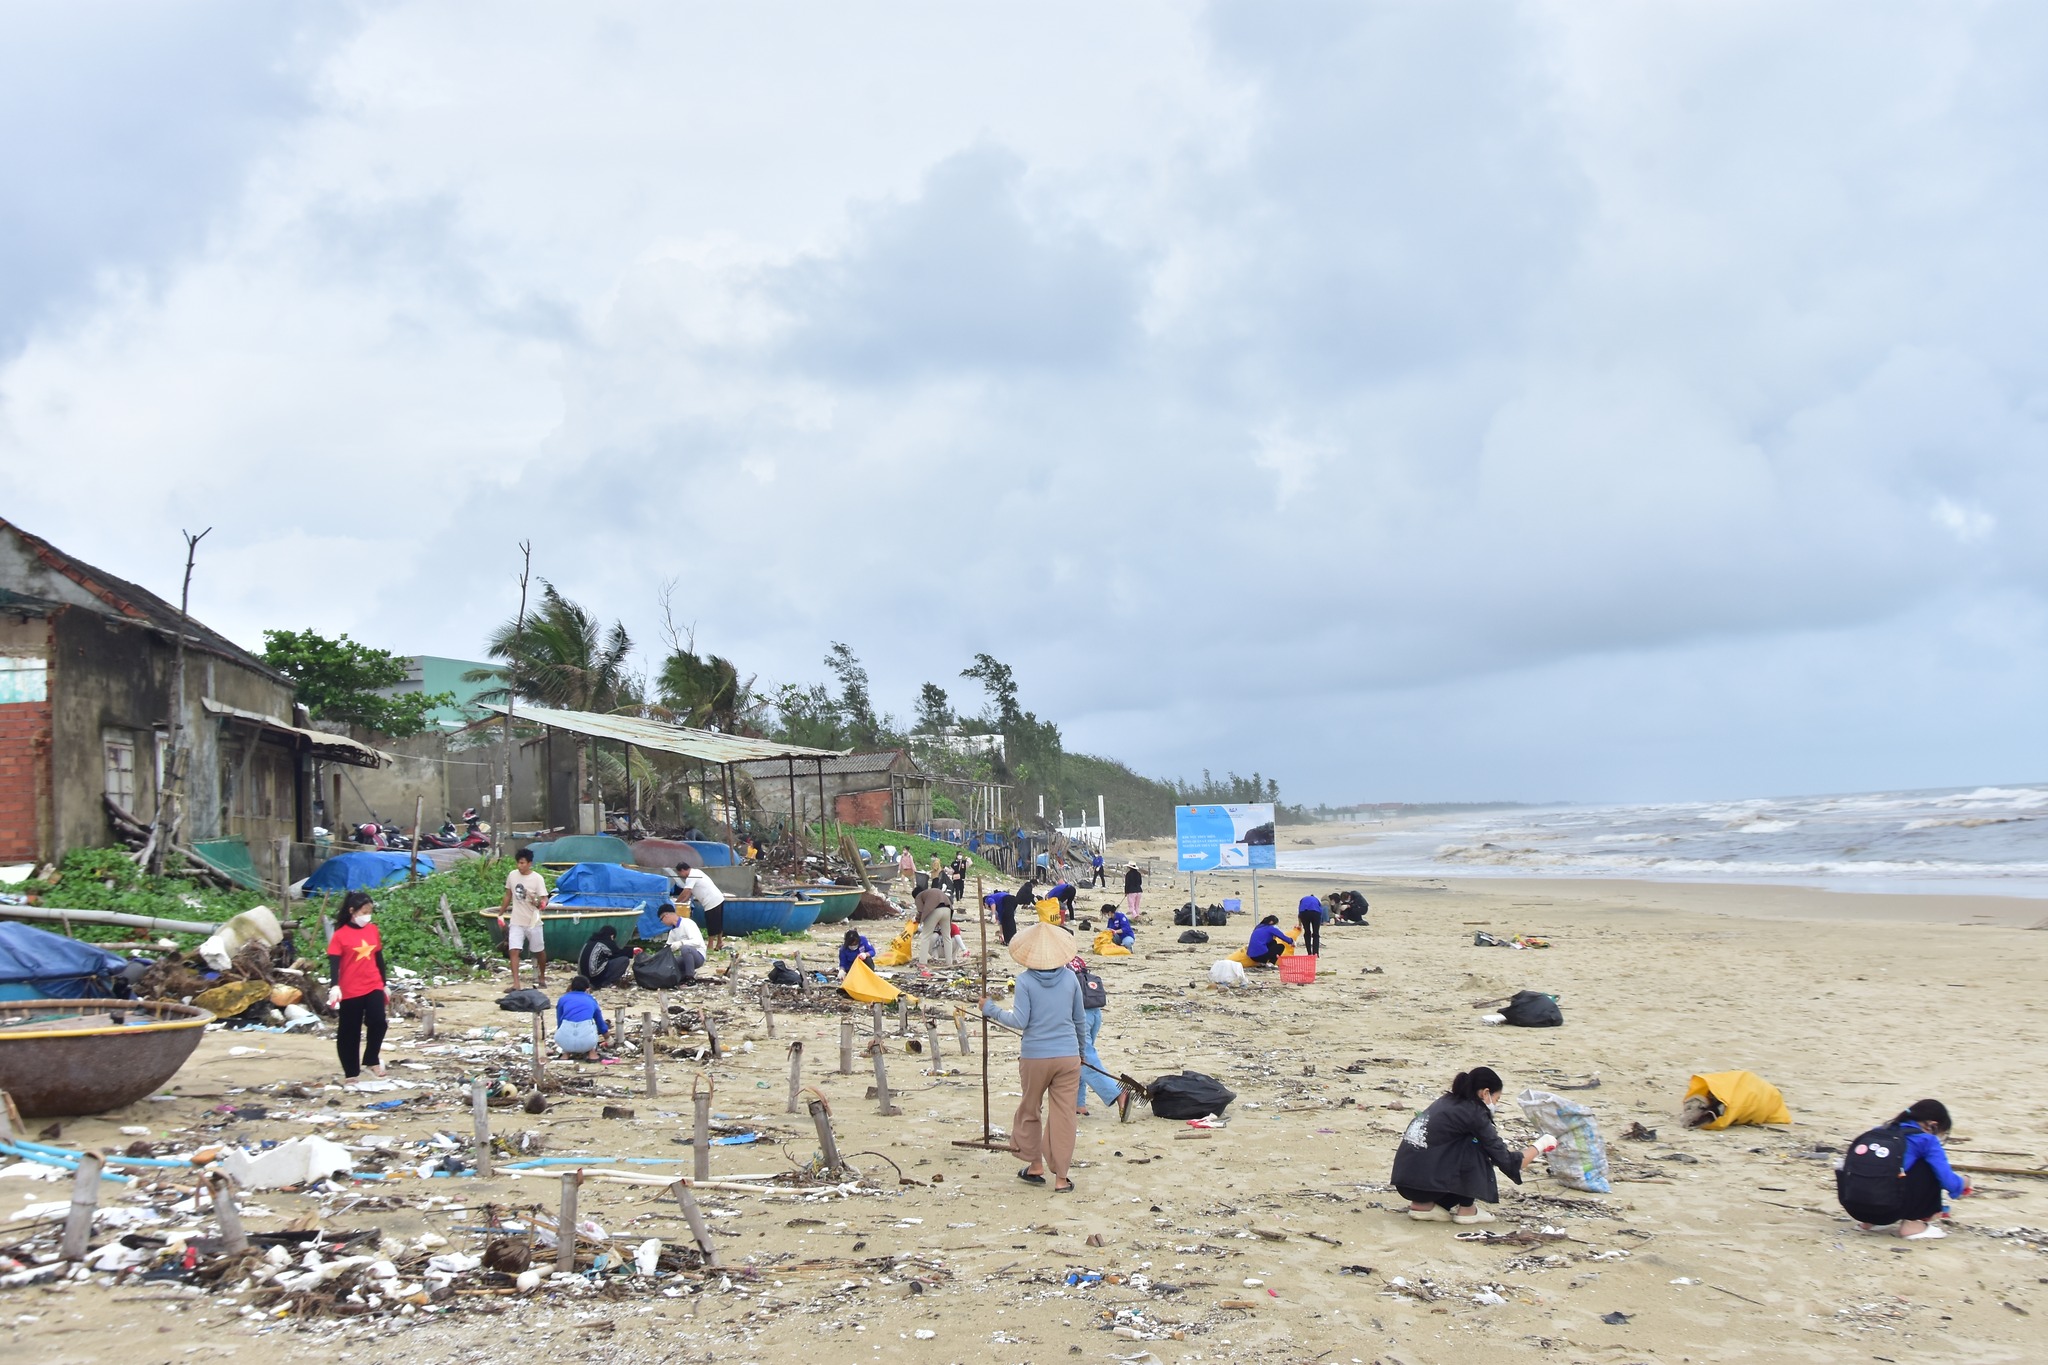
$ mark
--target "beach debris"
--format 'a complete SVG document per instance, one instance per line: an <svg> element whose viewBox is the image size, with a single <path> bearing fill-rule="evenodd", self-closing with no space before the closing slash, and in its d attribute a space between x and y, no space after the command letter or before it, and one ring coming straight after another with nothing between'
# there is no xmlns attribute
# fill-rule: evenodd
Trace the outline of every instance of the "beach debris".
<svg viewBox="0 0 2048 1365"><path fill-rule="evenodd" d="M1641 1141L1654 1141L1657 1137L1657 1129L1649 1128L1638 1122L1632 1122L1627 1130L1620 1134L1621 1138L1628 1140Z"/></svg>
<svg viewBox="0 0 2048 1365"><path fill-rule="evenodd" d="M238 1148L227 1152L218 1162L219 1168L243 1189L260 1190L281 1189L325 1180L336 1174L352 1171L355 1160L353 1154L344 1146L319 1136L307 1136L289 1140L269 1149L253 1154Z"/></svg>
<svg viewBox="0 0 2048 1365"><path fill-rule="evenodd" d="M1614 1311L1602 1315L1601 1322L1610 1325L1624 1325L1630 1322L1632 1315L1618 1311Z"/></svg>

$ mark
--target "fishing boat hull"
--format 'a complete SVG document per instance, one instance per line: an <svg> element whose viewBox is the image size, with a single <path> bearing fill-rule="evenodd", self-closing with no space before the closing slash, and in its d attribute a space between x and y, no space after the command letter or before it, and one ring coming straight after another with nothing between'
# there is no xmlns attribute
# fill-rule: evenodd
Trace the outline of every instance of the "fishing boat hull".
<svg viewBox="0 0 2048 1365"><path fill-rule="evenodd" d="M636 904L632 909L609 906L594 906L544 910L541 915L546 955L552 960L573 964L579 957L584 944L599 928L609 925L616 929L621 944L633 942L642 911ZM493 909L485 911L495 944L502 950L507 939L506 928L498 922Z"/></svg>
<svg viewBox="0 0 2048 1365"><path fill-rule="evenodd" d="M863 893L860 887L816 886L797 888L801 896L818 899L824 903L815 923L825 925L838 923L849 918L858 904Z"/></svg>
<svg viewBox="0 0 2048 1365"><path fill-rule="evenodd" d="M172 1002L117 1000L41 1000L0 1004L0 1090L11 1096L24 1119L102 1114L146 1098L173 1077L197 1047L213 1015L206 1010ZM127 1021L99 1027L65 1028L65 1017L83 1020L104 1015ZM39 1025L31 1030L14 1021L31 1021Z"/></svg>
<svg viewBox="0 0 2048 1365"><path fill-rule="evenodd" d="M801 898L793 901L778 928L785 934L805 934L818 920L824 904L821 899Z"/></svg>
<svg viewBox="0 0 2048 1365"><path fill-rule="evenodd" d="M723 903L723 933L728 938L743 938L753 933L771 929L780 931L795 903L794 897L728 897ZM708 929L702 908L693 906L692 917L701 928Z"/></svg>

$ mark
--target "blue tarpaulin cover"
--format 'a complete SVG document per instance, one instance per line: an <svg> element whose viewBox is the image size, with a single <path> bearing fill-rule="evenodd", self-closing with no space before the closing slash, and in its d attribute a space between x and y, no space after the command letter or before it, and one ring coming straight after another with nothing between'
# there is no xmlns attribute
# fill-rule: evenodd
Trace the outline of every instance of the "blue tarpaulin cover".
<svg viewBox="0 0 2048 1365"><path fill-rule="evenodd" d="M419 876L430 876L436 869L426 856L403 852L359 851L336 855L322 864L304 884L304 895L340 894L353 890L374 889L405 879L409 865L417 856Z"/></svg>
<svg viewBox="0 0 2048 1365"><path fill-rule="evenodd" d="M594 893L599 895L667 898L672 884L667 876L607 862L583 862L563 872L556 885L556 893Z"/></svg>
<svg viewBox="0 0 2048 1365"><path fill-rule="evenodd" d="M26 987L35 992L33 998L70 999L111 994L110 978L127 966L127 960L93 945L18 923L0 922L0 987Z"/></svg>

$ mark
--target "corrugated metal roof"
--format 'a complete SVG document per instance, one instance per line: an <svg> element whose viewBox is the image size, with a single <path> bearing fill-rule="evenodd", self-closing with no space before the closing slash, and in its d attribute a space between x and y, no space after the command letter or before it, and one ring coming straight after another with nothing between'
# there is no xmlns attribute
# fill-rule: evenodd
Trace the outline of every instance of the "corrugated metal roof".
<svg viewBox="0 0 2048 1365"><path fill-rule="evenodd" d="M642 718L562 710L520 705L513 713L517 720L593 737L623 742L632 746L722 764L754 760L794 758L804 760L839 758L844 751L819 749L680 726ZM502 705L483 704L483 709L500 715L507 710Z"/></svg>
<svg viewBox="0 0 2048 1365"><path fill-rule="evenodd" d="M923 776L914 758L899 749L849 754L827 759L823 763L824 775L844 775L888 771L894 767L899 757L908 761L911 775ZM744 765L746 771L753 776L773 775L781 770L770 764L750 764ZM810 771L816 772L815 765Z"/></svg>
<svg viewBox="0 0 2048 1365"><path fill-rule="evenodd" d="M308 743L313 753L320 757L357 766L380 767L394 762L390 755L345 735L295 726L275 717L230 706L210 698L201 698L202 706L209 713L254 724Z"/></svg>

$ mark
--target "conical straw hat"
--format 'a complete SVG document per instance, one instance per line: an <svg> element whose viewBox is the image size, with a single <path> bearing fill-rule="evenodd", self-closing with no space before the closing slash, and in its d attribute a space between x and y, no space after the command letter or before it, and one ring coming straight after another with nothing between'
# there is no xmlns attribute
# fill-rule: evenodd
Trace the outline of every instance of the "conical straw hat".
<svg viewBox="0 0 2048 1365"><path fill-rule="evenodd" d="M1047 922L1038 922L1026 926L1014 936L1009 946L1009 955L1026 969L1049 969L1066 965L1077 954L1077 943L1073 934L1057 925Z"/></svg>

